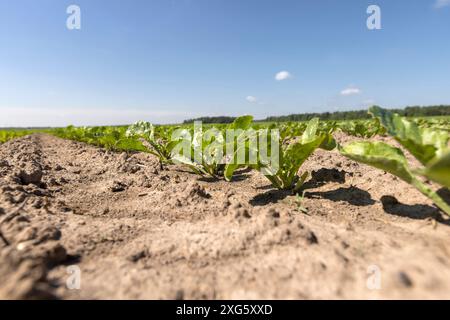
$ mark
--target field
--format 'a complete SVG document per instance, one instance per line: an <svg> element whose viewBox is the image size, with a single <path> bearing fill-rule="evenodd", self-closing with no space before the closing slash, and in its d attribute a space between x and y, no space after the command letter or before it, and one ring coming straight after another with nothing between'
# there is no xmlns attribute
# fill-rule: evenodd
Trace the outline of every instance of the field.
<svg viewBox="0 0 450 320"><path fill-rule="evenodd" d="M239 118L231 125L208 125L205 129L253 128L258 136L265 129L279 129L280 170L272 176L262 174L271 168L262 161L243 163L237 166L201 159L197 161L188 160L173 152L173 132L178 129L196 139L192 125L174 126L154 126L143 122L130 127L63 128L40 131L0 131L0 292L0 298L132 299L333 299L448 298L450 287L450 218L449 118L403 119L381 109L372 109L373 120L299 123L254 123L250 117ZM205 152L218 149L210 148L217 139L206 139ZM182 136L177 142L190 141L189 148L196 152L193 141ZM74 275L80 275L77 289L70 286Z"/></svg>

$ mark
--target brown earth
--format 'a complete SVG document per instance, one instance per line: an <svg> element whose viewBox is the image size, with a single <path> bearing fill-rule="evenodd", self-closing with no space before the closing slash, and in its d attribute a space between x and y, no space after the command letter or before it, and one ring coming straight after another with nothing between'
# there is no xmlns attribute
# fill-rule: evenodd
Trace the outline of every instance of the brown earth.
<svg viewBox="0 0 450 320"><path fill-rule="evenodd" d="M421 193L387 173L348 160L335 152L317 151L304 167L312 172L303 200L284 192L273 190L266 179L258 173L242 171L232 183L201 178L177 166L161 171L152 156L140 153L132 154L107 152L98 148L41 134L36 134L0 145L0 298L15 299L59 298L70 299L335 299L450 298L450 223ZM68 271L72 265L78 266L81 273L81 286L79 290L70 289L65 285L72 275ZM340 140L352 139L341 135Z"/></svg>

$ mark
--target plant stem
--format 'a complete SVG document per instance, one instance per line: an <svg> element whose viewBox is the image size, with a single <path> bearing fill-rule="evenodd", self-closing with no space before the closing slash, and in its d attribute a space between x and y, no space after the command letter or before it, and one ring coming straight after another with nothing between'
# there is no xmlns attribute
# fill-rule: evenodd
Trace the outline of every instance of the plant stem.
<svg viewBox="0 0 450 320"><path fill-rule="evenodd" d="M308 173L307 171L303 173L301 177L300 177L293 190L294 193L297 193L301 188L308 177L309 175L309 171Z"/></svg>
<svg viewBox="0 0 450 320"><path fill-rule="evenodd" d="M411 182L421 193L428 197L444 212L448 215L450 216L450 205L445 202L438 194L418 179L414 177L412 181Z"/></svg>
<svg viewBox="0 0 450 320"><path fill-rule="evenodd" d="M268 180L269 178L269 181L273 184L271 185L278 189L283 189L283 187L279 182L276 176L265 175Z"/></svg>

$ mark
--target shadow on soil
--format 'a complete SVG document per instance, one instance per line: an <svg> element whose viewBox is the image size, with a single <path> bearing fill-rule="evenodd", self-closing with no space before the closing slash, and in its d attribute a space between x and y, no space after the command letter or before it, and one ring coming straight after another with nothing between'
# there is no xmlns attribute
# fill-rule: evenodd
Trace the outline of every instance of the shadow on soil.
<svg viewBox="0 0 450 320"><path fill-rule="evenodd" d="M232 177L231 181L234 182L243 181L250 177L251 168L246 168L244 169L239 169L235 171ZM218 177L202 177L198 178L199 181L210 182L214 182L221 181L222 179L223 173L219 173Z"/></svg>
<svg viewBox="0 0 450 320"><path fill-rule="evenodd" d="M334 201L346 201L356 205L369 205L375 203L367 192L356 188L345 189L344 187L337 190L326 192L313 192L305 193L305 197L316 197L327 198ZM329 169L323 168L319 170L311 172L311 179L305 183L299 193L303 192L303 190L311 189L319 187L329 182L340 183L345 183L346 172L335 169ZM257 188L260 190L269 190L261 194L259 194L249 201L252 206L262 206L279 202L289 196L294 194L290 191L276 190L275 191L271 185L265 185L267 186ZM349 189L351 194L349 196Z"/></svg>
<svg viewBox="0 0 450 320"><path fill-rule="evenodd" d="M338 189L329 191L321 192L306 192L304 197L313 198L322 198L337 202L342 201L346 202L352 205L359 206L367 206L375 204L375 201L373 200L368 192L353 186L352 187L344 188L342 187Z"/></svg>
<svg viewBox="0 0 450 320"><path fill-rule="evenodd" d="M442 188L437 191L437 192L440 197L448 204L450 205L450 190L446 188Z"/></svg>
<svg viewBox="0 0 450 320"><path fill-rule="evenodd" d="M270 204L274 204L282 200L291 195L292 195L292 191L278 190L270 190L268 191L257 195L252 199L248 202L253 206L264 206Z"/></svg>
<svg viewBox="0 0 450 320"><path fill-rule="evenodd" d="M437 208L431 206L425 205L408 205L400 203L395 197L391 196L383 196L381 199L384 211L389 214L407 218L419 220L423 220L432 218L441 223L446 225L450 225L450 220L444 217Z"/></svg>

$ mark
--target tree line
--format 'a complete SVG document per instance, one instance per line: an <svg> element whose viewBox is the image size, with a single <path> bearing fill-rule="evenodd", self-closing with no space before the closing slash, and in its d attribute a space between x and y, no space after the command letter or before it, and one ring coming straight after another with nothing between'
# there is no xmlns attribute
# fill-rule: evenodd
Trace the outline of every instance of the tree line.
<svg viewBox="0 0 450 320"><path fill-rule="evenodd" d="M367 112L367 110L355 110L353 111L338 111L334 112L312 113L294 114L283 116L272 116L257 121L264 122L277 122L300 121L308 121L317 116L320 120L349 120L368 119L372 117ZM393 112L397 113L402 116L409 117L445 116L450 116L450 105L438 105L436 106L411 106L401 109L389 109ZM194 119L189 119L184 121L184 124L192 123L195 121L199 121L212 124L219 123L232 123L237 117L223 116L218 116L216 117L202 117Z"/></svg>

